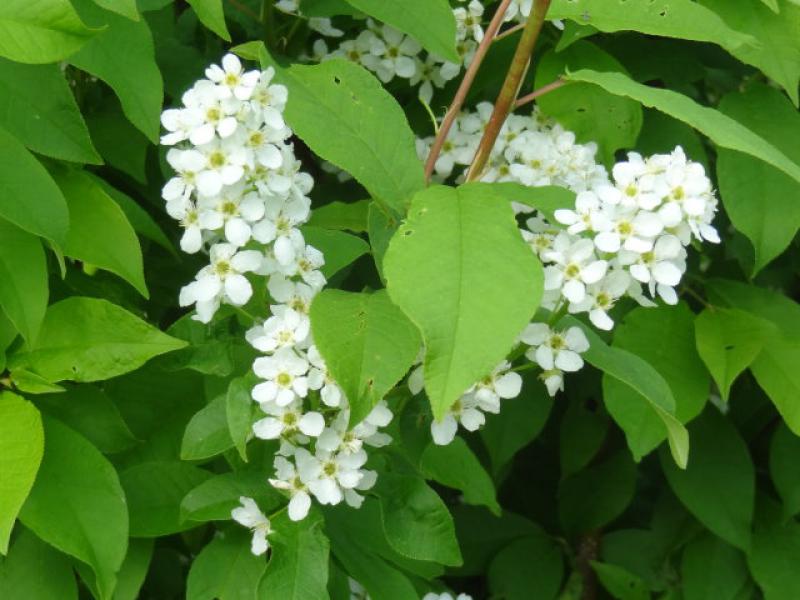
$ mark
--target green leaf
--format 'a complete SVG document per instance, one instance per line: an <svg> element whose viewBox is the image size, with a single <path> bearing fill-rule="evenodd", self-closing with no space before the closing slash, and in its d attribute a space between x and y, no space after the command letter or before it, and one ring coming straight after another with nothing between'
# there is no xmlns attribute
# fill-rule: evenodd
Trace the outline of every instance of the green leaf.
<svg viewBox="0 0 800 600"><path fill-rule="evenodd" d="M15 540L7 559L0 563L0 597L11 599L40 600L78 600L78 590L70 561L67 557L43 542L28 530L22 530Z"/></svg>
<svg viewBox="0 0 800 600"><path fill-rule="evenodd" d="M213 457L233 447L233 443L228 429L226 401L226 396L220 395L213 400L205 407L193 416L186 427L181 446L180 456L182 460L200 460Z"/></svg>
<svg viewBox="0 0 800 600"><path fill-rule="evenodd" d="M560 484L558 490L558 511L560 521L568 532L575 534L584 533L605 525L619 517L633 500L636 484L636 467L627 452L621 450L603 462L589 467L565 478Z"/></svg>
<svg viewBox="0 0 800 600"><path fill-rule="evenodd" d="M285 511L280 513L272 520L273 534L268 538L274 549L265 574L260 584L257 598L265 600L276 598L283 600L315 600L328 598L327 591L329 542L323 531L323 520L318 512L312 511L306 518L298 522L291 521Z"/></svg>
<svg viewBox="0 0 800 600"><path fill-rule="evenodd" d="M761 70L766 76L779 84L784 88L794 104L798 105L798 83L800 83L800 45L797 40L800 30L800 6L782 1L779 13L776 0L769 0L774 4L773 11L761 4L744 0L702 0L701 4L716 12L733 28L741 33L751 35L758 41L754 44L748 44L728 49L736 58Z"/></svg>
<svg viewBox="0 0 800 600"><path fill-rule="evenodd" d="M45 412L52 415L85 437L102 452L108 454L120 452L129 448L136 444L137 440L123 419L117 407L108 395L96 386L85 384L71 387L62 393L37 397L37 402Z"/></svg>
<svg viewBox="0 0 800 600"><path fill-rule="evenodd" d="M351 408L350 422L355 425L365 418L376 404L395 386L413 364L422 344L417 329L391 300L385 290L369 294L359 294L330 289L318 294L313 301L310 313L314 339L333 377L345 393Z"/></svg>
<svg viewBox="0 0 800 600"><path fill-rule="evenodd" d="M128 545L128 551L121 567L117 575L117 585L114 591L113 600L137 600L140 596L140 590L147 574L153 554L153 540L141 539L130 539Z"/></svg>
<svg viewBox="0 0 800 600"><path fill-rule="evenodd" d="M579 143L595 141L599 147L599 154L605 164L613 164L615 152L621 148L630 148L634 146L642 126L642 108L638 103L630 99L613 95L598 87L588 84L573 84L551 92L538 99L537 104L545 115L552 117L567 129L574 132ZM628 74L624 67L610 54L588 41L578 41L562 52L551 51L544 55L536 70L535 88L539 88L556 80L567 71L582 68L590 68L602 71L615 71Z"/></svg>
<svg viewBox="0 0 800 600"><path fill-rule="evenodd" d="M429 52L454 63L461 63L456 47L456 23L450 3L446 0L346 0L347 3L380 21L384 22L414 38Z"/></svg>
<svg viewBox="0 0 800 600"><path fill-rule="evenodd" d="M681 573L683 596L684 600L736 600L748 582L747 567L744 556L741 552L710 534L707 534L687 545L683 552L681 563Z"/></svg>
<svg viewBox="0 0 800 600"><path fill-rule="evenodd" d="M646 106L657 109L688 124L710 138L719 147L738 151L755 157L779 169L800 183L800 166L760 136L736 121L716 110L698 104L688 97L671 90L651 87L638 83L619 73L605 73L582 69L568 74L566 78L572 81L583 81L600 86L613 94L630 97Z"/></svg>
<svg viewBox="0 0 800 600"><path fill-rule="evenodd" d="M695 130L686 124L654 109L645 109L643 115L643 126L636 144L637 151L645 156L655 154L668 154L672 152L676 145L680 145L691 160L701 163L708 173L709 169L708 155L701 138Z"/></svg>
<svg viewBox="0 0 800 600"><path fill-rule="evenodd" d="M393 473L381 473L374 492L379 496L385 534L390 546L401 555L418 560L428 560L451 566L456 566L463 562L455 535L453 521L445 505L440 498L423 480L418 477Z"/></svg>
<svg viewBox="0 0 800 600"><path fill-rule="evenodd" d="M424 450L419 462L419 470L425 478L433 480L448 487L460 490L463 494L464 502L475 505L484 505L493 513L499 516L501 510L496 498L495 486L493 481L471 449L462 438L457 437L450 444L443 446L431 442Z"/></svg>
<svg viewBox="0 0 800 600"><path fill-rule="evenodd" d="M548 19L569 19L581 25L590 25L604 32L633 31L659 36L714 43L730 50L758 43L755 39L730 27L714 12L691 0L653 0L649 2L609 2L605 0L555 0L547 15Z"/></svg>
<svg viewBox="0 0 800 600"><path fill-rule="evenodd" d="M267 565L263 558L252 554L250 550L250 536L245 530L227 530L214 539L200 551L192 563L186 584L186 600L242 600L255 598L259 583Z"/></svg>
<svg viewBox="0 0 800 600"><path fill-rule="evenodd" d="M521 396L503 400L501 413L489 416L485 425L478 431L486 447L491 461L492 471L496 474L512 459L517 452L526 446L539 435L546 423L553 406L553 400L546 392L545 388L537 383L533 385L524 385Z"/></svg>
<svg viewBox="0 0 800 600"><path fill-rule="evenodd" d="M696 349L694 327L694 315L685 303L672 307L661 307L657 310L640 307L629 312L615 331L613 346L631 353L645 361L659 373L667 383L675 402L674 416L682 423L688 422L700 413L709 395L709 377L702 365ZM649 408L645 400L631 388L616 379L604 378L603 384L605 404L616 421L627 423L626 436L637 459L658 446L667 436L661 416ZM663 331L670 331L668 342L663 339Z"/></svg>
<svg viewBox="0 0 800 600"><path fill-rule="evenodd" d="M32 151L54 158L75 162L103 163L93 146L83 119L62 71L57 65L26 65L0 58L0 125L22 142Z"/></svg>
<svg viewBox="0 0 800 600"><path fill-rule="evenodd" d="M399 225L398 219L391 215L376 202L372 201L369 206L368 213L368 236L371 247L375 265L382 280L385 284L385 276L383 270L383 261L390 242Z"/></svg>
<svg viewBox="0 0 800 600"><path fill-rule="evenodd" d="M167 335L121 308L105 300L81 297L70 297L49 307L39 336L35 345L23 349L10 357L9 364L12 370L28 368L50 381L72 380L77 381L94 381L108 379L136 369L153 357L184 347L185 343Z"/></svg>
<svg viewBox="0 0 800 600"><path fill-rule="evenodd" d="M230 520L231 511L240 504L239 497L244 496L255 498L262 510L269 512L285 502L285 498L267 483L263 469L253 469L211 476L187 493L180 503L181 521L195 521L200 522L216 520Z"/></svg>
<svg viewBox="0 0 800 600"><path fill-rule="evenodd" d="M510 600L528 600L532 598L539 600L550 600L555 599L561 587L564 568L561 549L549 536L543 534L535 536L529 536L516 540L504 548L492 561L488 571L489 588L494 596Z"/></svg>
<svg viewBox="0 0 800 600"><path fill-rule="evenodd" d="M750 366L768 342L779 335L777 328L770 322L742 310L719 308L706 308L695 320L696 345L700 356L707 367L719 389L723 400L728 401L731 385L741 373Z"/></svg>
<svg viewBox="0 0 800 600"><path fill-rule="evenodd" d="M194 527L197 523L181 523L180 512L181 502L186 494L210 477L210 473L186 463L175 461L151 461L135 465L120 473L120 481L126 493L130 515L130 536L135 537L158 537L183 531Z"/></svg>
<svg viewBox="0 0 800 600"><path fill-rule="evenodd" d="M253 385L250 377L245 376L231 380L226 393L226 417L229 435L243 461L247 461L246 446L248 440L251 435L256 404L251 397L251 392Z"/></svg>
<svg viewBox="0 0 800 600"><path fill-rule="evenodd" d="M46 258L39 239L0 217L0 278L4 283L0 288L0 307L8 318L28 343L34 343L46 311L49 294Z"/></svg>
<svg viewBox="0 0 800 600"><path fill-rule="evenodd" d="M229 42L231 38L225 22L223 6L222 0L187 0L194 10L202 24L220 37Z"/></svg>
<svg viewBox="0 0 800 600"><path fill-rule="evenodd" d="M493 369L513 346L518 335L533 316L541 298L543 281L541 265L521 237L510 205L485 186L467 185L457 189L440 186L431 187L415 196L407 220L394 235L384 260L387 288L392 299L421 330L426 349L424 367L426 391L436 418L441 418L466 389Z"/></svg>
<svg viewBox="0 0 800 600"><path fill-rule="evenodd" d="M89 441L56 420L45 416L43 420L46 445L38 476L20 515L21 522L49 544L89 565L96 576L96 584L102 598L109 598L115 585L116 575L125 557L128 534L128 509L125 496L114 468Z"/></svg>
<svg viewBox="0 0 800 600"><path fill-rule="evenodd" d="M479 186L484 186L507 201L528 205L543 213L549 221L556 222L554 214L556 210L564 208L574 208L576 196L575 192L563 187L553 186L541 186L533 187L511 182L498 182L490 184L482 183L475 183L470 185Z"/></svg>
<svg viewBox="0 0 800 600"><path fill-rule="evenodd" d="M355 202L347 203L336 201L314 209L307 226L317 227L330 230L349 230L357 233L368 232L368 211L370 203L369 198Z"/></svg>
<svg viewBox="0 0 800 600"><path fill-rule="evenodd" d="M747 447L735 427L714 408L709 407L704 414L690 425L690 432L693 442L692 455L686 470L679 470L662 452L660 456L662 468L671 488L686 507L696 518L715 534L738 548L746 550L750 543L750 529L753 513L755 490L755 470Z"/></svg>
<svg viewBox="0 0 800 600"><path fill-rule="evenodd" d="M782 600L800 597L800 573L796 567L800 559L800 525L795 520L783 521L779 507L768 498L759 497L759 512L754 530L752 545L747 557L748 566L753 577L763 592L765 600Z"/></svg>
<svg viewBox="0 0 800 600"><path fill-rule="evenodd" d="M165 368L175 371L185 369L190 369L204 374L222 377L227 377L233 372L236 358L235 353L235 343L242 341L240 336L238 340L232 332L230 320L218 319L207 325L191 318L192 314L187 314L174 322L167 330L167 334L189 343L184 349L171 355L165 362Z"/></svg>
<svg viewBox="0 0 800 600"><path fill-rule="evenodd" d="M146 184L146 163L148 150L151 145L148 139L126 119L118 102L108 98L99 110L94 111L86 115L86 120L94 144L106 163L110 166L129 175L139 183Z"/></svg>
<svg viewBox="0 0 800 600"><path fill-rule="evenodd" d="M597 575L600 582L613 598L620 600L649 600L651 597L646 585L640 578L621 567L612 564L590 561L591 566Z"/></svg>
<svg viewBox="0 0 800 600"><path fill-rule="evenodd" d="M794 434L784 424L780 424L772 436L769 454L769 469L772 480L783 502L783 515L786 520L800 513L800 470L796 469L800 456L800 437Z"/></svg>
<svg viewBox="0 0 800 600"><path fill-rule="evenodd" d="M394 99L369 72L357 65L342 59L334 59L314 66L294 65L287 69L277 68L279 80L287 86L291 100L286 107L285 117L292 129L317 155L350 173L365 187L372 197L389 205L396 211L404 212L412 195L425 186L422 164L416 153L414 135L401 108Z"/></svg>
<svg viewBox="0 0 800 600"><path fill-rule="evenodd" d="M29 394L40 394L57 393L65 391L65 388L56 384L50 382L46 379L36 374L24 369L18 369L10 373L9 377L16 388L20 391Z"/></svg>
<svg viewBox="0 0 800 600"><path fill-rule="evenodd" d="M122 105L122 109L128 119L154 143L158 141L163 93L163 84L160 72L155 60L155 53L152 35L145 19L134 21L98 8L89 0L75 0L82 13L94 23L108 25L104 30L68 59L70 63L104 81L114 90Z"/></svg>
<svg viewBox="0 0 800 600"><path fill-rule="evenodd" d="M69 226L69 214L67 204L60 190L47 171L19 141L0 127L0 154L4 158L0 163L0 217L4 218L26 231L46 238L58 245L64 244Z"/></svg>
<svg viewBox="0 0 800 600"><path fill-rule="evenodd" d="M42 459L44 444L43 430L40 413L33 404L10 392L0 392L0 470L3 474L0 480L0 554L6 554L12 529L18 514L33 485Z"/></svg>
<svg viewBox="0 0 800 600"><path fill-rule="evenodd" d="M70 226L64 246L64 253L68 256L112 272L126 280L144 296L149 297L144 277L141 248L135 232L123 212L96 181L84 172L72 170L59 170L54 176L62 191L69 207L70 217Z"/></svg>
<svg viewBox="0 0 800 600"><path fill-rule="evenodd" d="M607 436L609 421L606 415L595 406L582 401L573 400L569 404L561 420L559 443L559 453L561 477L564 478L577 472L586 467L598 452Z"/></svg>
<svg viewBox="0 0 800 600"><path fill-rule="evenodd" d="M72 54L87 42L97 31L86 27L68 0L38 0L34 2L27 0L4 0L0 6L0 56L19 62L32 64L49 63L60 61Z"/></svg>
<svg viewBox="0 0 800 600"><path fill-rule="evenodd" d="M765 163L740 153L721 149L718 153L717 170L721 199L734 226L751 241L755 252L753 275L787 249L800 227L800 184L782 172ZM800 116L796 108L778 91L765 85L755 85L743 93L732 93L725 96L719 105L721 110L773 144L796 163L800 162L800 150L795 142L800 136Z"/></svg>
<svg viewBox="0 0 800 600"><path fill-rule="evenodd" d="M139 13L136 0L93 0L97 5L105 9L116 13L135 21L139 21Z"/></svg>
<svg viewBox="0 0 800 600"><path fill-rule="evenodd" d="M604 383L611 382L611 377L638 393L633 397L646 402L638 404L615 403L613 399L609 402L608 394L604 393L604 401L611 415L624 431L630 448L636 460L640 460L645 453L653 449L647 444L654 436L650 428L655 424L660 434L665 434L673 457L676 463L683 468L687 463L689 451L689 438L685 428L675 416L675 400L669 386L662 376L649 363L635 355L619 348L608 346L593 330L571 317L565 317L560 323L569 326L580 326L590 343L590 348L583 356L588 362L605 373ZM645 428L640 420L643 413L653 413L662 423L647 419Z"/></svg>
<svg viewBox="0 0 800 600"><path fill-rule="evenodd" d="M326 278L330 278L342 269L353 262L359 257L369 252L369 245L361 238L340 231L323 229L316 227L306 226L301 229L306 243L321 251L324 255L325 263L321 269Z"/></svg>
<svg viewBox="0 0 800 600"><path fill-rule="evenodd" d="M787 340L800 340L800 305L785 295L772 290L736 281L720 279L711 279L706 282L706 288L710 299L713 303L740 309L749 312L758 317L772 322Z"/></svg>

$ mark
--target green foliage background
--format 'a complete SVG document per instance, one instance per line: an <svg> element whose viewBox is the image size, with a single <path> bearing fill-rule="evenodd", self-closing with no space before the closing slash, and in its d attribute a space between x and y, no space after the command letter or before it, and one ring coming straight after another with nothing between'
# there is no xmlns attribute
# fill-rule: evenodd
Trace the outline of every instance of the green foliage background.
<svg viewBox="0 0 800 600"><path fill-rule="evenodd" d="M680 144L709 170L725 207L716 222L724 244L692 255L679 306L651 309L618 306L613 336L590 335L589 368L570 378L568 392L550 400L535 377L480 431L443 448L430 443L426 420L445 411L463 389L501 360L537 305L537 262L513 238L508 186L426 189L413 137L430 134L430 120L411 89L382 85L363 68L338 60L314 66L292 64L311 36L305 21L277 12L269 0L4 0L0 5L0 547L0 599L145 598L349 599L347 575L359 581L375 600L411 599L444 585L480 598L800 599L800 320L797 231L800 226L800 4L795 0L554 0L548 18L565 19L564 33L546 28L524 90L564 76L573 83L542 98L539 107L585 141L596 141L606 163L620 151L665 152ZM285 500L265 483L275 445L249 443L253 352L242 336L249 323L240 313L223 309L212 324L203 326L177 310L178 291L202 263L175 251L179 230L165 216L159 190L168 173L159 139L159 114L232 45L244 57L274 66L290 93L287 113L303 164L315 177L314 216L303 235L326 254L329 286L311 310L315 338L360 415L386 395L397 415L390 430L396 444L377 455L380 482L359 512L343 506L318 510L298 524L277 513L270 561L250 555L248 534L228 519L240 495L253 496L265 512L277 511ZM302 0L307 16L333 16L342 27L358 30L362 13L390 23L444 57L456 56L453 16L445 0ZM468 100L494 100L515 44L511 36L493 45ZM423 339L428 347L430 401L411 398L402 381ZM425 283L458 274L469 298L441 297ZM545 213L563 202L563 190L524 191ZM321 170L317 156L344 168L358 181L343 183ZM458 81L437 92L431 105L438 115L450 101ZM260 311L267 293L261 289L248 308ZM414 220L422 209L429 212L427 229ZM412 245L401 234L415 227Z"/></svg>

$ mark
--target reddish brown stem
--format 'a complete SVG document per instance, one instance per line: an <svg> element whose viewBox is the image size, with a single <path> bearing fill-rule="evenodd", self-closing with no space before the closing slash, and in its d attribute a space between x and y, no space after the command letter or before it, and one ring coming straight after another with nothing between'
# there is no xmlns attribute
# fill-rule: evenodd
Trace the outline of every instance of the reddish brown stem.
<svg viewBox="0 0 800 600"><path fill-rule="evenodd" d="M466 177L466 181L473 181L479 178L485 167L500 131L517 98L523 77L528 67L535 44L543 25L545 16L550 4L551 0L535 0L534 4L525 26L503 86L495 103L494 109Z"/></svg>
<svg viewBox="0 0 800 600"><path fill-rule="evenodd" d="M496 36L495 41L498 41L515 33L520 30L524 28L525 24L523 23L519 23L507 29L500 33Z"/></svg>
<svg viewBox="0 0 800 600"><path fill-rule="evenodd" d="M514 109L519 108L533 101L537 98L544 95L569 83L568 81L562 79L558 79L520 98L515 102Z"/></svg>
<svg viewBox="0 0 800 600"><path fill-rule="evenodd" d="M484 34L484 38L479 45L471 62L461 82L452 102L445 115L432 146L425 165L425 173L426 181L429 181L431 175L453 123L460 112L476 76L479 68L497 34L511 0L502 0Z"/></svg>

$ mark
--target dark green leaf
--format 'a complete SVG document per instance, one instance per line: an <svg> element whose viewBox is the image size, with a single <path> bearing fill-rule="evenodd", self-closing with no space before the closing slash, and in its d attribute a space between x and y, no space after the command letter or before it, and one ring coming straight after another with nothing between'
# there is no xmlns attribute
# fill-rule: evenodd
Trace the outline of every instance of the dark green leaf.
<svg viewBox="0 0 800 600"><path fill-rule="evenodd" d="M681 564L681 574L683 586L683 596L685 600L736 600L748 581L745 557L740 551L710 534L707 534L687 545L683 552Z"/></svg>
<svg viewBox="0 0 800 600"><path fill-rule="evenodd" d="M367 232L368 212L370 201L365 199L349 203L335 201L318 208L315 208L308 223L309 226L317 227L330 230L348 230L358 233Z"/></svg>
<svg viewBox="0 0 800 600"><path fill-rule="evenodd" d="M784 424L780 424L773 434L770 447L769 462L769 469L772 480L783 502L783 515L787 519L800 513L800 471L797 467L800 456L800 437L790 431Z"/></svg>
<svg viewBox="0 0 800 600"><path fill-rule="evenodd" d="M213 457L233 447L233 443L228 428L226 403L226 396L222 395L217 397L192 417L186 427L181 446L181 460L199 460Z"/></svg>
<svg viewBox="0 0 800 600"><path fill-rule="evenodd" d="M489 586L493 594L507 600L528 600L532 598L547 600L555 599L561 587L564 568L561 548L551 539L542 533L542 535L522 538L513 542L502 550L493 560L488 571Z"/></svg>
<svg viewBox="0 0 800 600"><path fill-rule="evenodd" d="M200 21L217 35L227 41L231 40L225 21L222 0L187 0L196 13Z"/></svg>
<svg viewBox="0 0 800 600"><path fill-rule="evenodd" d="M188 492L182 500L180 506L181 521L193 521L230 520L231 511L240 504L239 497L244 496L254 498L262 509L269 512L283 503L283 497L268 484L265 473L260 469L254 469L212 476Z"/></svg>
<svg viewBox="0 0 800 600"><path fill-rule="evenodd" d="M252 554L250 548L250 536L245 530L226 530L205 546L192 563L186 584L186 600L252 600L256 595L260 580L267 566L264 558Z"/></svg>
<svg viewBox="0 0 800 600"><path fill-rule="evenodd" d="M369 253L369 245L361 238L336 230L328 230L317 227L305 226L302 230L306 243L321 251L325 258L325 263L321 269L326 278L329 278L364 254Z"/></svg>
<svg viewBox="0 0 800 600"><path fill-rule="evenodd" d="M8 558L0 563L0 597L9 599L40 600L78 600L78 591L70 561L67 557L43 542L28 530L22 530L12 546Z"/></svg>

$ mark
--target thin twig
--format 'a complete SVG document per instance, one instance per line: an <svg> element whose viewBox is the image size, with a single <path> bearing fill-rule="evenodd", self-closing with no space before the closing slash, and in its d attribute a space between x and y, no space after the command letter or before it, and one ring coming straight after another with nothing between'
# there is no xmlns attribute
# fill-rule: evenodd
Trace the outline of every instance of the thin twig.
<svg viewBox="0 0 800 600"><path fill-rule="evenodd" d="M560 78L536 90L525 96L519 98L515 103L514 109L517 109L531 102L537 98L565 85L570 82Z"/></svg>
<svg viewBox="0 0 800 600"><path fill-rule="evenodd" d="M495 42L505 38L519 31L525 27L525 23L519 23L501 32L496 36L494 40Z"/></svg>
<svg viewBox="0 0 800 600"><path fill-rule="evenodd" d="M242 4L236 0L227 0L233 7L257 21L261 20L260 19L259 15L247 6Z"/></svg>
<svg viewBox="0 0 800 600"><path fill-rule="evenodd" d="M453 123L460 112L480 66L503 21L504 15L512 0L502 0L484 34L484 38L480 43L450 106L447 111L432 146L425 165L425 173L426 181L429 181L434 168Z"/></svg>
<svg viewBox="0 0 800 600"><path fill-rule="evenodd" d="M544 22L545 15L550 5L551 0L535 0L502 88L496 101L495 106L466 177L466 181L473 181L479 178L485 167L500 131L518 96L523 77L527 70L534 47Z"/></svg>

